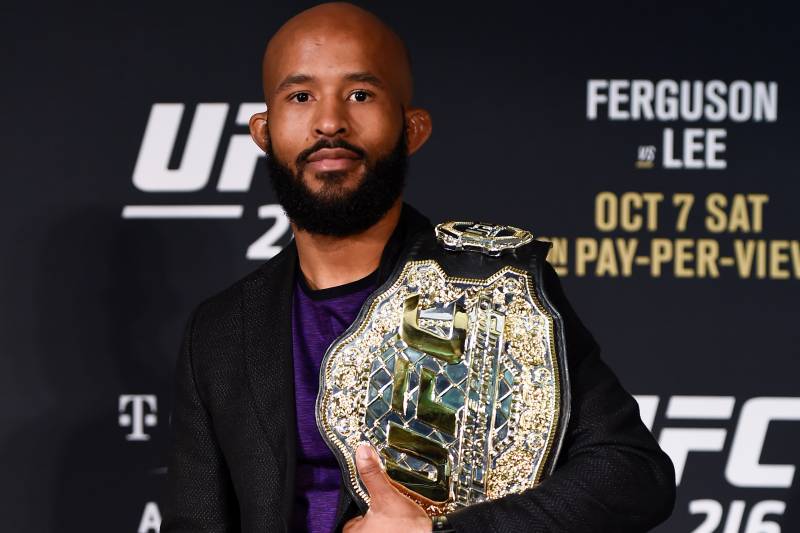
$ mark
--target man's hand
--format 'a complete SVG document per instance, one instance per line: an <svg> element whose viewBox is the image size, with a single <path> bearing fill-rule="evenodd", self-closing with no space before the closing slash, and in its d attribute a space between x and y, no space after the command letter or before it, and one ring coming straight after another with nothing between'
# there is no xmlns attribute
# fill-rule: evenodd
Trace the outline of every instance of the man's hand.
<svg viewBox="0 0 800 533"><path fill-rule="evenodd" d="M358 449L356 455L356 465L360 476L370 496L371 503L366 515L349 520L344 526L343 533L431 533L432 528L431 520L422 508L395 488L382 468L380 461L372 446L363 443Z"/></svg>

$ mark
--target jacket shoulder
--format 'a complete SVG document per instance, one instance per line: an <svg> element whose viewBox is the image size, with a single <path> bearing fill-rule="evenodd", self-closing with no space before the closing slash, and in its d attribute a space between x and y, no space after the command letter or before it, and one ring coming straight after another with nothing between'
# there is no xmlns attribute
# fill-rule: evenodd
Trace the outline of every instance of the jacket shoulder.
<svg viewBox="0 0 800 533"><path fill-rule="evenodd" d="M288 245L278 254L249 273L219 292L207 298L197 305L193 314L195 325L213 328L213 323L232 319L241 312L242 300L246 291L259 287L268 279L274 276L285 276L293 271L296 254L296 250L293 242Z"/></svg>
<svg viewBox="0 0 800 533"><path fill-rule="evenodd" d="M196 372L209 365L213 365L219 354L230 352L229 347L241 341L243 332L245 299L250 295L259 293L259 289L269 280L286 279L283 283L288 283L289 277L293 272L296 252L293 241L274 257L226 288L204 300L196 306L190 317L186 335L190 344Z"/></svg>

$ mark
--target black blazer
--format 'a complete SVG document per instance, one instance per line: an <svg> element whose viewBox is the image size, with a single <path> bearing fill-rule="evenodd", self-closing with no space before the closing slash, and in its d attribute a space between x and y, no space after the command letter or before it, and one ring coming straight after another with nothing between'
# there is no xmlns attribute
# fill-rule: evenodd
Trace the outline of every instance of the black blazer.
<svg viewBox="0 0 800 533"><path fill-rule="evenodd" d="M286 532L293 507L296 434L292 358L291 309L293 282L297 267L297 253L293 240L284 250L253 273L198 306L188 323L177 365L177 389L172 420L173 440L168 467L166 500L163 509L162 533L195 532ZM556 471L535 489L460 510L447 516L456 532L645 532L667 518L675 502L674 467L640 420L638 406L599 357L599 347L568 304L555 273L548 265L543 287L564 319L573 408ZM379 284L389 277L402 247L416 231L430 227L430 221L405 204L399 225L384 251L379 269ZM337 529L358 512L346 490L340 492Z"/></svg>

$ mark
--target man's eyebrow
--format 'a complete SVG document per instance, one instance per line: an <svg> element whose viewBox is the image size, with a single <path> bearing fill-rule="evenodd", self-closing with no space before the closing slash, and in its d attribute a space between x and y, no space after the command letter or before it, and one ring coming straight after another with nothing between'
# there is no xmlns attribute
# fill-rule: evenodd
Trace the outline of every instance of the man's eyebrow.
<svg viewBox="0 0 800 533"><path fill-rule="evenodd" d="M295 85L307 83L312 81L316 78L308 74L296 73L287 76L276 86L275 93L279 93ZM383 87L383 83L381 79L372 73L366 71L347 73L344 77L346 81L366 83L379 87Z"/></svg>
<svg viewBox="0 0 800 533"><path fill-rule="evenodd" d="M345 79L349 81L368 83L378 87L382 87L384 85L381 79L373 74L364 70L363 72L358 72L350 73L345 76Z"/></svg>
<svg viewBox="0 0 800 533"><path fill-rule="evenodd" d="M275 93L278 93L294 85L307 83L315 79L311 76L306 74L291 74L284 78L278 85L275 90Z"/></svg>

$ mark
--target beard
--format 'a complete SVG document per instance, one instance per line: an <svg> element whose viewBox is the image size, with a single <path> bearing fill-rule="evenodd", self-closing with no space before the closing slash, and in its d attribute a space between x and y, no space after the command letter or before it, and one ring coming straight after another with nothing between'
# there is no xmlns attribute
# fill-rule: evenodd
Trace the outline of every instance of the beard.
<svg viewBox="0 0 800 533"><path fill-rule="evenodd" d="M356 147L341 139L328 140L322 139L299 154L296 160L297 174L293 173L290 168L276 157L269 142L266 152L268 173L277 198L290 220L300 229L313 233L330 236L343 237L361 233L379 221L395 203L402 193L404 187L407 169L407 140L404 121L401 133L391 152L385 156L371 161L363 149ZM323 148L342 148L355 152L364 162L366 172L353 190L344 190L342 185L347 175L344 171L318 172L315 179L323 181L323 188L318 192L314 192L303 182L303 174L307 158L314 152Z"/></svg>

